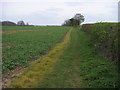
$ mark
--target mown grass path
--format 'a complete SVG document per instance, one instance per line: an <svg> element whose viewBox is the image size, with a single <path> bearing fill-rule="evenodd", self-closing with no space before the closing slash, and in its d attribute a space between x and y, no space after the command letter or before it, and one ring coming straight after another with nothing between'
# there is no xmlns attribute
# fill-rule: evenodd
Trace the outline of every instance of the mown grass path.
<svg viewBox="0 0 120 90"><path fill-rule="evenodd" d="M83 32L76 28L74 28L71 33L69 32L63 42L59 44L42 59L41 62L38 63L34 65L26 72L19 78L14 81L15 82L10 85L13 87L21 87L26 88L24 87L39 88L91 88L89 87L96 88L111 88L118 87L118 78L117 67L113 64L96 54L95 49L91 46L90 45L90 41L88 36Z"/></svg>
<svg viewBox="0 0 120 90"><path fill-rule="evenodd" d="M81 61L80 52L81 52L80 49L80 40L79 31L77 30L73 30L71 33L71 42L67 49L64 52L59 59L53 73L51 73L47 76L50 78L45 79L42 83L41 81L38 87L39 87L46 88L44 87L51 88L76 88L81 87L82 80L80 76L81 72L80 74L80 59Z"/></svg>

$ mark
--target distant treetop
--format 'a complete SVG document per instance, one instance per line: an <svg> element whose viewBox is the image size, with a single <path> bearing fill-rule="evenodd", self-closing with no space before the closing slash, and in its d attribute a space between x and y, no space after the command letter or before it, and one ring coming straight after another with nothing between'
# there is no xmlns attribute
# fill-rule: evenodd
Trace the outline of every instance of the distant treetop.
<svg viewBox="0 0 120 90"><path fill-rule="evenodd" d="M67 20L63 23L63 26L78 26L83 22L84 22L85 19L84 16L78 13L74 16L74 17Z"/></svg>
<svg viewBox="0 0 120 90"><path fill-rule="evenodd" d="M0 25L5 26L16 26L16 23L9 21L3 21L1 22L2 24Z"/></svg>
<svg viewBox="0 0 120 90"><path fill-rule="evenodd" d="M24 21L18 21L17 24L13 22L9 21L0 21L0 27L2 25L3 26L32 26L34 25L29 25L28 21L26 24L27 25L25 25Z"/></svg>
<svg viewBox="0 0 120 90"><path fill-rule="evenodd" d="M18 20L17 25L21 26L25 26L25 25L24 21L19 21Z"/></svg>

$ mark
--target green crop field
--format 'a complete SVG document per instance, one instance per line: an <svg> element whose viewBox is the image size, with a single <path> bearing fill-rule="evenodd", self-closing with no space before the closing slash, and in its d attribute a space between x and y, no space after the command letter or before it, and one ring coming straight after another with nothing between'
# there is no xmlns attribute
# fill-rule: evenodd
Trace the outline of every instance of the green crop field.
<svg viewBox="0 0 120 90"><path fill-rule="evenodd" d="M29 62L36 59L42 55L44 54L50 49L58 42L63 38L65 34L69 29L69 27L48 27L30 26L5 26L3 27L2 44L3 44L2 51L3 55L2 53L3 69L3 71L8 71L13 69L17 66L24 66Z"/></svg>
<svg viewBox="0 0 120 90"><path fill-rule="evenodd" d="M118 45L117 30L117 24L107 23L98 23L88 25L90 24L83 25L81 29L77 27L55 26L5 26L3 27L2 36L2 57L3 65L2 63L3 75L3 87L14 88L115 88L120 86L120 82L118 79L119 74L117 65L117 49ZM18 70L19 66L23 68ZM24 69L25 66L25 71Z"/></svg>
<svg viewBox="0 0 120 90"><path fill-rule="evenodd" d="M1 13L2 17L0 21L0 53L0 68L1 72L0 76L1 80L0 85L0 89L9 88L70 88L89 88L93 89L102 88L120 88L120 78L119 80L120 70L119 50L120 42L119 36L120 16L116 17L116 10L120 13L120 2L117 0L111 0L107 2L109 0L104 0L101 2L93 0L91 2L88 0L79 0L82 2L72 0L68 0L59 2L55 1L56 2L51 2L47 0L45 2L41 2L41 0L25 0L17 2L13 2L13 0L4 1L0 2L1 7L1 11L3 8L3 13ZM112 6L118 6L113 11Z"/></svg>

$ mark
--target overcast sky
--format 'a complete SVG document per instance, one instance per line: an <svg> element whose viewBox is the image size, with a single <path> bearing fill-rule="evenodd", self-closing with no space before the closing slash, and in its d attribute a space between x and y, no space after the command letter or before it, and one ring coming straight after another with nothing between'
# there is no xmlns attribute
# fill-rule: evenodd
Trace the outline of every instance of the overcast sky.
<svg viewBox="0 0 120 90"><path fill-rule="evenodd" d="M0 16L0 20L11 21L16 22L22 20L23 20L26 22L24 23L29 22L29 24L38 25L61 25L65 20L70 18L74 16L77 13L81 13L85 18L85 22L83 23L87 23L104 22L117 22L118 20L118 1L120 0L1 0L0 3L0 11L2 14L2 16Z"/></svg>

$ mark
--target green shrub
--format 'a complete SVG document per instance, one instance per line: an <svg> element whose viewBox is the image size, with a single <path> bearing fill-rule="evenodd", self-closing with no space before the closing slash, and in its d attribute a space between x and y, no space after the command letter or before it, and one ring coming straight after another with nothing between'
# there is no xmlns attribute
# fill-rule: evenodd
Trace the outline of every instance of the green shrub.
<svg viewBox="0 0 120 90"><path fill-rule="evenodd" d="M103 57L116 62L117 60L118 62L118 33L117 35L118 31L118 24L116 23L95 23L94 26L93 24L91 28L91 25L83 25L83 26L82 30L88 32L89 36L90 34L91 43L96 49L97 52L99 52L99 54L103 56Z"/></svg>
<svg viewBox="0 0 120 90"><path fill-rule="evenodd" d="M89 34L90 34L92 29L94 25L95 24L84 24L83 23L82 28L83 31L88 33Z"/></svg>

